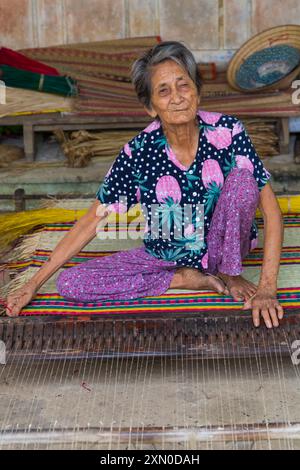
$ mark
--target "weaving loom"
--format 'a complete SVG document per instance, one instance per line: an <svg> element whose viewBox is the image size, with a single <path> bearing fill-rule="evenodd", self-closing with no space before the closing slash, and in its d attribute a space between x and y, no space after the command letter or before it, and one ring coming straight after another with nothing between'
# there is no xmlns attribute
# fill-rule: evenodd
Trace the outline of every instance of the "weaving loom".
<svg viewBox="0 0 300 470"><path fill-rule="evenodd" d="M267 330L263 325L258 330L252 326L251 312L241 312L242 303L209 291L195 292L172 290L157 298L148 297L137 301L75 304L59 297L55 288L57 273L44 284L33 301L23 309L21 316L15 319L0 317L0 341L5 342L6 366L0 368L0 379L3 410L0 422L0 448L45 449L214 449L227 448L244 449L265 448L293 449L300 434L299 420L291 419L289 404L292 398L286 386L291 383L297 400L300 374L290 359L295 350L293 342L300 339L299 238L300 222L299 197L279 197L280 206L284 213L285 233L278 284L278 297L285 310L285 317L278 329ZM20 258L10 262L10 270L16 274L9 287L21 285L34 274L75 221L74 212L72 221L59 223L48 223L23 238L16 250ZM86 260L139 245L141 240L99 240L95 238L61 269L66 269ZM256 219L259 230L259 245L244 261L244 276L257 283L262 260L262 219L258 212ZM41 398L47 395L52 403L51 421L39 411ZM65 207L81 210L93 201L65 201ZM271 396L280 402L280 413L269 404ZM122 233L128 227L119 219L118 232ZM8 387L4 384L13 377L20 378ZM251 406L251 396L255 401L255 407ZM57 205L64 207L63 200ZM59 398L65 396L67 403ZM71 386L76 390L70 394Z"/></svg>
<svg viewBox="0 0 300 470"><path fill-rule="evenodd" d="M258 329L253 328L250 311L242 311L243 302L234 301L231 296L225 296L209 291L168 290L164 295L127 301L109 301L94 303L75 303L61 298L56 291L56 278L62 270L96 257L106 256L117 251L139 246L143 243L140 238L136 240L121 235L128 229L130 235L130 229L121 217L118 227L118 239L94 239L77 256L73 258L44 284L30 304L25 307L18 319L0 318L0 338L5 344L11 358L16 358L21 355L39 357L81 357L82 355L108 357L127 355L137 356L150 355L202 354L206 357L227 357L243 354L249 355L271 353L277 350L291 355L291 344L300 337L300 247L299 243L300 213L286 213L284 217L285 237L278 280L278 298L285 311L285 316L279 328L269 331L263 325ZM74 222L48 224L27 237L19 250L27 252L27 258L9 264L17 274L8 287L13 289L27 282L40 267L60 240L73 225ZM258 283L263 253L263 219L257 216L256 220L259 230L259 246L243 260L244 276L253 283ZM80 207L80 201L74 200L74 207ZM91 201L81 202L88 205ZM140 218L141 228L144 221Z"/></svg>

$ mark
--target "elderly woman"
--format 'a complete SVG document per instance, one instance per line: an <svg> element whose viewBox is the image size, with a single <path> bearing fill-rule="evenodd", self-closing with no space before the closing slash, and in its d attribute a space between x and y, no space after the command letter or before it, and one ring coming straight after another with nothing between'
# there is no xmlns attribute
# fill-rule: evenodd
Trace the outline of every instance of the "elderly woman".
<svg viewBox="0 0 300 470"><path fill-rule="evenodd" d="M125 212L139 202L147 221L143 246L85 262L61 272L57 280L58 292L67 299L83 302L114 299L123 300L162 294L169 288L196 290L213 290L220 294L230 295L237 301L244 301L244 309L252 308L254 326L259 326L261 315L267 327L278 326L284 312L277 300L277 280L283 236L282 215L269 181L271 175L263 166L243 125L236 117L199 109L201 94L201 81L195 60L191 52L180 42L162 42L145 53L132 65L132 80L139 100L154 121L123 147L99 188L94 202L84 217L80 219L56 247L49 259L25 286L8 298L8 314L15 315L30 301L44 282L95 237L97 225L112 211ZM242 259L257 245L257 228L254 218L258 205L264 216L264 258L258 286L242 277Z"/></svg>

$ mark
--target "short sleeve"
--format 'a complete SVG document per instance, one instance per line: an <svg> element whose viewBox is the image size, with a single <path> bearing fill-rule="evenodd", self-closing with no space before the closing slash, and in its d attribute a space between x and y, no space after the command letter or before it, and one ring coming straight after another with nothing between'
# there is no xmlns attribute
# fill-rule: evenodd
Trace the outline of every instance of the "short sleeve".
<svg viewBox="0 0 300 470"><path fill-rule="evenodd" d="M120 152L108 171L103 181L97 190L96 197L102 204L109 206L112 211L120 213L126 213L130 208L138 203L137 196L138 186L135 180L132 165L133 158L131 154L131 150L129 144L126 144Z"/></svg>
<svg viewBox="0 0 300 470"><path fill-rule="evenodd" d="M263 163L259 157L242 121L235 118L235 122L233 126L232 133L232 157L235 162L235 166L242 168L248 168L252 173L257 183L260 192L268 182L272 176L264 166Z"/></svg>

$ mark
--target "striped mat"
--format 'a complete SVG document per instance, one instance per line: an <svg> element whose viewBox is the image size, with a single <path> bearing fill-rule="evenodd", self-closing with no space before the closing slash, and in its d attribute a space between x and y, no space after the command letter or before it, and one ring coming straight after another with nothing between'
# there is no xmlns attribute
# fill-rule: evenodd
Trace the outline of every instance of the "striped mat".
<svg viewBox="0 0 300 470"><path fill-rule="evenodd" d="M19 51L28 57L42 62L56 68L62 74L68 74L78 81L79 89L79 97L74 100L74 114L79 116L92 117L102 116L113 117L125 116L133 121L138 121L149 118L138 101L130 80L130 67L134 60L140 56L142 52L160 42L161 38L157 36L150 36L77 44L72 44L39 48L23 49ZM296 116L300 114L299 105L293 104L292 95L295 90L291 87L285 90L277 90L247 94L238 92L230 87L226 78L226 72L219 72L214 80L207 80L204 75L201 106L206 111L214 111L241 116ZM200 62L199 67L201 73L202 68Z"/></svg>
<svg viewBox="0 0 300 470"><path fill-rule="evenodd" d="M163 295L156 297L149 297L128 301L111 301L87 303L76 303L64 300L56 291L56 279L62 269L66 269L96 257L107 256L118 251L142 245L142 240L100 240L96 238L86 246L84 250L74 257L44 284L33 301L23 309L22 315L74 315L78 316L111 314L160 313L192 313L210 312L215 313L229 310L240 310L244 303L235 301L231 296L224 296L208 290L198 292L194 291L170 289ZM300 308L300 213L291 213L284 215L285 234L278 279L278 300L285 309ZM17 283L21 285L29 279L40 267L60 240L74 224L72 223L56 223L45 226L34 235L36 246L30 259L11 264L10 267L18 271ZM259 280L263 254L263 218L256 217L256 221L259 231L259 240L258 247L249 254L243 261L243 277L257 284ZM125 230L121 226L120 231Z"/></svg>

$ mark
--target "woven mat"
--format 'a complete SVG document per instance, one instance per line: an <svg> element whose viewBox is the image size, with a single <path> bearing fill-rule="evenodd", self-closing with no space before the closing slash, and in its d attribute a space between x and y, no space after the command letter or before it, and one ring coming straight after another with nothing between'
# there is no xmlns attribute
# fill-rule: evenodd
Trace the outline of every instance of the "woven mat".
<svg viewBox="0 0 300 470"><path fill-rule="evenodd" d="M66 45L29 49L23 49L19 51L28 57L42 62L56 68L62 74L68 74L78 81L80 97L74 101L74 111L76 115L91 116L126 116L136 120L148 117L137 99L130 80L130 67L134 60L140 56L142 52L160 41L159 36L151 36L98 42ZM204 80L201 105L204 110L213 111L242 116L295 116L300 115L299 105L293 104L292 97L294 89L290 87L286 90L253 93L249 94L241 93L231 88L227 81L225 72L217 74L216 80Z"/></svg>
<svg viewBox="0 0 300 470"><path fill-rule="evenodd" d="M23 309L21 315L86 315L148 313L171 312L176 313L199 312L218 312L233 309L240 310L244 303L235 301L231 296L224 296L208 290L199 292L184 290L170 289L163 295L156 297L147 297L130 301L110 301L90 303L76 303L65 300L56 292L56 279L61 271L96 257L106 256L121 250L125 250L142 245L142 239L134 240L129 239L105 240L93 239L78 255L74 257L58 271L42 286L34 300ZM278 299L284 308L300 308L300 213L284 214L285 233L278 279ZM18 271L18 276L12 281L15 287L23 284L31 278L49 256L57 244L72 227L74 223L54 223L46 226L30 236L30 242L33 248L31 257L17 263L13 263L11 267ZM263 252L263 218L256 217L259 233L259 246L247 256L243 262L243 276L254 283L258 283L262 264ZM120 221L119 234L123 233L128 228ZM87 200L82 204L88 204Z"/></svg>
<svg viewBox="0 0 300 470"><path fill-rule="evenodd" d="M38 114L64 112L72 112L74 103L74 99L53 94L40 92L18 88L6 87L5 90L6 98L5 103L1 103L0 112L0 118L7 116L12 116L32 114Z"/></svg>
<svg viewBox="0 0 300 470"><path fill-rule="evenodd" d="M67 74L78 81L79 96L74 103L74 112L78 115L87 115L95 113L102 116L116 116L147 117L137 99L130 80L130 68L132 63L147 49L157 44L161 39L157 36L151 36L108 41L103 41L78 44L72 44L40 48L24 49L20 51L29 58L41 61L54 67L62 74Z"/></svg>

